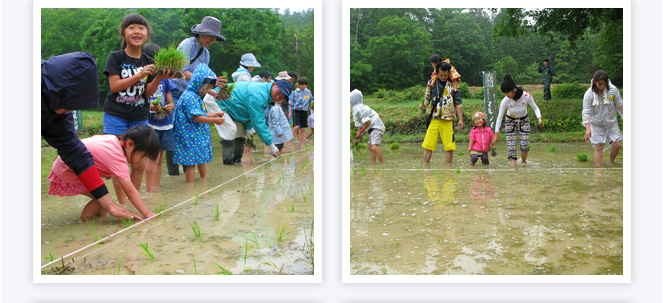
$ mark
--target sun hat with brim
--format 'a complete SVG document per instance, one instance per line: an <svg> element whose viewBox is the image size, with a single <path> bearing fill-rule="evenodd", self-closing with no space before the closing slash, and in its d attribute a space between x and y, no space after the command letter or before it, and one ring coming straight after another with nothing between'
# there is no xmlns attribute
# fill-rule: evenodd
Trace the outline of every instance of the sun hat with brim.
<svg viewBox="0 0 663 303"><path fill-rule="evenodd" d="M205 16L200 24L195 24L197 25L192 26L191 31L195 34L202 35L206 35L213 36L219 39L224 43L227 39L219 33L221 31L222 25L221 21L214 17L210 16Z"/></svg>
<svg viewBox="0 0 663 303"><path fill-rule="evenodd" d="M478 118L479 118L485 121L487 121L484 113L480 112L476 112L472 115L472 119L473 121Z"/></svg>
<svg viewBox="0 0 663 303"><path fill-rule="evenodd" d="M261 66L254 55L252 53L249 53L242 55L241 59L239 63L244 66L249 67L261 67Z"/></svg>
<svg viewBox="0 0 663 303"><path fill-rule="evenodd" d="M285 97L285 101L289 101L290 87L290 83L285 80L279 80L275 82L278 86L281 92L282 93L283 93Z"/></svg>
<svg viewBox="0 0 663 303"><path fill-rule="evenodd" d="M276 76L275 80L287 80L291 78L288 74L288 72L286 71L283 71L279 72L277 78Z"/></svg>

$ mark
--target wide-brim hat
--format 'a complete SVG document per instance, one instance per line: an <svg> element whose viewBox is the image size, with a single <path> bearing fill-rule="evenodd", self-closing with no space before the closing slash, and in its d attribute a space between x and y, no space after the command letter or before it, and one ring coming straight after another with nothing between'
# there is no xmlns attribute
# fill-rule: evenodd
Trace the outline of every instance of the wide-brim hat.
<svg viewBox="0 0 663 303"><path fill-rule="evenodd" d="M275 80L287 80L291 78L288 74L288 72L286 71L283 71L279 72L277 78L276 76Z"/></svg>
<svg viewBox="0 0 663 303"><path fill-rule="evenodd" d="M285 101L289 101L290 87L290 83L285 80L279 80L275 82L278 86L282 94L283 92L285 99Z"/></svg>
<svg viewBox="0 0 663 303"><path fill-rule="evenodd" d="M219 33L222 27L221 21L214 17L210 16L205 16L200 24L195 24L197 25L192 26L191 30L194 34L214 36L215 37L223 42L227 40L224 36Z"/></svg>
<svg viewBox="0 0 663 303"><path fill-rule="evenodd" d="M251 53L247 53L243 55L242 55L241 59L239 63L244 66L249 67L261 67L261 66L254 55Z"/></svg>

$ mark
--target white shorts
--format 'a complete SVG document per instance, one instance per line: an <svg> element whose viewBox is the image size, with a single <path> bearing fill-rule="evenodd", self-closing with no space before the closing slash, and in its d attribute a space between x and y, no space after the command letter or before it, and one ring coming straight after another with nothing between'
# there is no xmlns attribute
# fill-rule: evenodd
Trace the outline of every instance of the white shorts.
<svg viewBox="0 0 663 303"><path fill-rule="evenodd" d="M596 146L598 144L605 144L607 138L610 138L610 141L613 142L621 141L623 139L621 131L620 132L618 121L613 123L601 124L594 124L590 123L591 138L590 139L592 146Z"/></svg>
<svg viewBox="0 0 663 303"><path fill-rule="evenodd" d="M369 131L369 135L368 144L376 145L380 145L381 143L382 137L384 133L382 130L378 129L373 129Z"/></svg>

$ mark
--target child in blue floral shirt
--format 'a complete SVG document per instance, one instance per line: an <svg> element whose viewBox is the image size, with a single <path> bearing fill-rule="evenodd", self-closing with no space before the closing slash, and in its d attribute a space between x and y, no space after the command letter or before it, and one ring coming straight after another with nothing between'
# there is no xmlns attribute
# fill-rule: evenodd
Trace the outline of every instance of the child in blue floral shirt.
<svg viewBox="0 0 663 303"><path fill-rule="evenodd" d="M298 88L290 94L289 99L292 106L292 115L294 128L292 133L296 136L299 132L300 142L305 142L305 130L308 126L307 121L310 102L313 96L310 90L307 88L308 84L307 78L301 77L298 82Z"/></svg>

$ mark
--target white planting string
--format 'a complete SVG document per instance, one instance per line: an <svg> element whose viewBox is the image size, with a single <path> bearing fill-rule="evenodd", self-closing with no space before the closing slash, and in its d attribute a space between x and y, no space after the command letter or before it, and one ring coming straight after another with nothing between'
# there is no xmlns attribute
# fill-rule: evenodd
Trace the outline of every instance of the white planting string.
<svg viewBox="0 0 663 303"><path fill-rule="evenodd" d="M153 219L170 210L182 205L195 199L197 197L193 197L189 199L182 202L163 211L157 215L150 218L144 219L128 227L114 233L108 236L90 244L79 249L62 257L45 264L41 266L41 270L42 269L55 263L70 257L74 255L95 245L107 240L120 234L143 223ZM198 194L198 196L203 195L231 182L268 164L280 158L274 158L237 176L206 191L202 193ZM283 154L282 156L288 155L292 153L305 151L309 149L313 148L313 146L301 150L293 151L289 153ZM73 263L73 257L71 261L66 264Z"/></svg>

